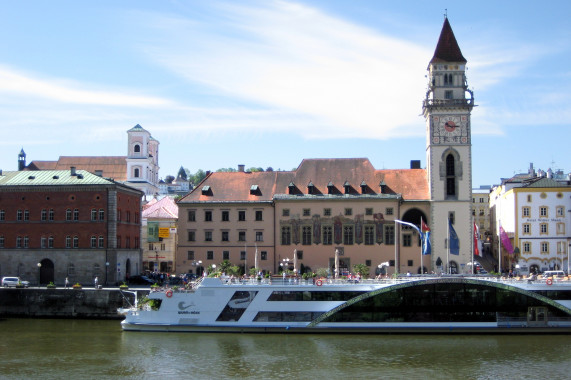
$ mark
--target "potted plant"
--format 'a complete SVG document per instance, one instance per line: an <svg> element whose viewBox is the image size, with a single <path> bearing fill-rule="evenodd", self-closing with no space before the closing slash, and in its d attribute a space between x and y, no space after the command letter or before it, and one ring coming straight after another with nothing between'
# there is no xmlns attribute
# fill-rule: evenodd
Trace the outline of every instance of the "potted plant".
<svg viewBox="0 0 571 380"><path fill-rule="evenodd" d="M81 290L82 289L82 285L79 283L77 283L73 285L72 288L77 290Z"/></svg>
<svg viewBox="0 0 571 380"><path fill-rule="evenodd" d="M124 282L119 286L120 290L128 290L129 287L128 286L126 282Z"/></svg>
<svg viewBox="0 0 571 380"><path fill-rule="evenodd" d="M55 282L49 282L47 285L47 289L55 289L56 287L57 286L53 283Z"/></svg>

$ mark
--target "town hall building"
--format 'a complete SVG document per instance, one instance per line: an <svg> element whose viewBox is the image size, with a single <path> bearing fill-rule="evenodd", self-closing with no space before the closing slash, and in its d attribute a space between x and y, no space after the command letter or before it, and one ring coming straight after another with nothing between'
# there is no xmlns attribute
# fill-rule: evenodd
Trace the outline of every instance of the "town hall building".
<svg viewBox="0 0 571 380"><path fill-rule="evenodd" d="M420 161L412 159L408 169L383 170L375 169L367 158L304 159L294 171L246 172L241 164L237 172L212 172L192 191L179 201L178 242L176 267L179 272L199 273L224 260L248 269L255 267L265 272L276 273L284 268L301 272L325 268L332 274L338 259L340 274L350 273L355 263L368 266L371 274L444 272L459 273L468 271L465 264L472 260L473 238L471 164L471 110L475 103L465 75L467 61L462 54L446 17L435 52L428 66L428 89L423 105L423 113L426 120L426 169L421 169ZM431 255L423 255L420 234L410 224L420 227L423 221L431 230ZM451 230L457 252L449 253Z"/></svg>

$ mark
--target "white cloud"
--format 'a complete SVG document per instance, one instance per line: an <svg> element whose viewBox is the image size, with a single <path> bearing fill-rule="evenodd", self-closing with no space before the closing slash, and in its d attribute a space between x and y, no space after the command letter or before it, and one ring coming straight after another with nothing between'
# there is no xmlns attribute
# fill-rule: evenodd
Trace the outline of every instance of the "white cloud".
<svg viewBox="0 0 571 380"><path fill-rule="evenodd" d="M162 16L144 17L145 25L154 27L150 33L160 35L160 42L145 48L146 53L153 59L192 83L197 83L223 93L232 98L253 103L269 112L277 112L271 126L273 130L283 127L307 137L350 137L387 138L393 136L424 134L423 120L418 117L426 84L423 74L431 54L430 50L329 16L313 8L284 2L274 2L261 9L227 5L218 21L224 22L214 31L207 22ZM267 128L268 124L262 124L250 119L251 128ZM307 129L305 123L298 123L303 118L310 120L314 127ZM290 117L291 123L275 122L285 115ZM235 127L241 127L238 113Z"/></svg>
<svg viewBox="0 0 571 380"><path fill-rule="evenodd" d="M5 67L0 67L0 92L12 96L20 96L36 98L42 98L54 102L93 105L140 107L148 107L165 106L169 104L169 101L161 98L127 94L119 91L83 89L87 85L80 83L75 83L68 80L54 79L38 79L31 76L23 74Z"/></svg>

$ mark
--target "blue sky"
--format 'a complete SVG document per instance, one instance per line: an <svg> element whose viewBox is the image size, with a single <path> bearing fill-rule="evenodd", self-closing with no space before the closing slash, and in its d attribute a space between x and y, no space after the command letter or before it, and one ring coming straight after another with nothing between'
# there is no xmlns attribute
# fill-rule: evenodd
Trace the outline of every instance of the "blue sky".
<svg viewBox="0 0 571 380"><path fill-rule="evenodd" d="M192 172L238 166L292 170L305 158L368 157L377 169L409 168L410 160L418 159L425 168L425 125L421 107L426 89L426 69L440 35L445 9L468 66L468 82L478 106L472 112L473 187L498 183L501 179L526 170L532 161L536 168L570 171L571 113L571 6L565 1L448 2L444 1L175 1L4 1L0 15L0 169L16 171L18 151L23 147L29 160L55 160L61 155L126 155L128 129L139 123L160 141L160 177L176 173L182 165Z"/></svg>

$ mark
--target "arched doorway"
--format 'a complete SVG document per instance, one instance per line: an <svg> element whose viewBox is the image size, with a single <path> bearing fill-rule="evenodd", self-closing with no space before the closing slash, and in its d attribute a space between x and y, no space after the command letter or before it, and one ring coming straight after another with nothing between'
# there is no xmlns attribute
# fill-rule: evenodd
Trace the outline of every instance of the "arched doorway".
<svg viewBox="0 0 571 380"><path fill-rule="evenodd" d="M125 266L125 275L127 279L131 276L131 263L130 259L127 259Z"/></svg>
<svg viewBox="0 0 571 380"><path fill-rule="evenodd" d="M428 270L426 266L423 266L421 271L420 266L417 271L418 274L427 274L428 272Z"/></svg>
<svg viewBox="0 0 571 380"><path fill-rule="evenodd" d="M450 261L449 266L450 264L450 274L457 274L459 273L458 268L458 264L454 261Z"/></svg>
<svg viewBox="0 0 571 380"><path fill-rule="evenodd" d="M55 283L54 270L54 264L51 260L47 259L43 259L39 264L39 284L47 284L51 282Z"/></svg>
<svg viewBox="0 0 571 380"><path fill-rule="evenodd" d="M532 264L530 267L530 273L532 273L536 274L540 273L540 269L539 265L535 264Z"/></svg>

